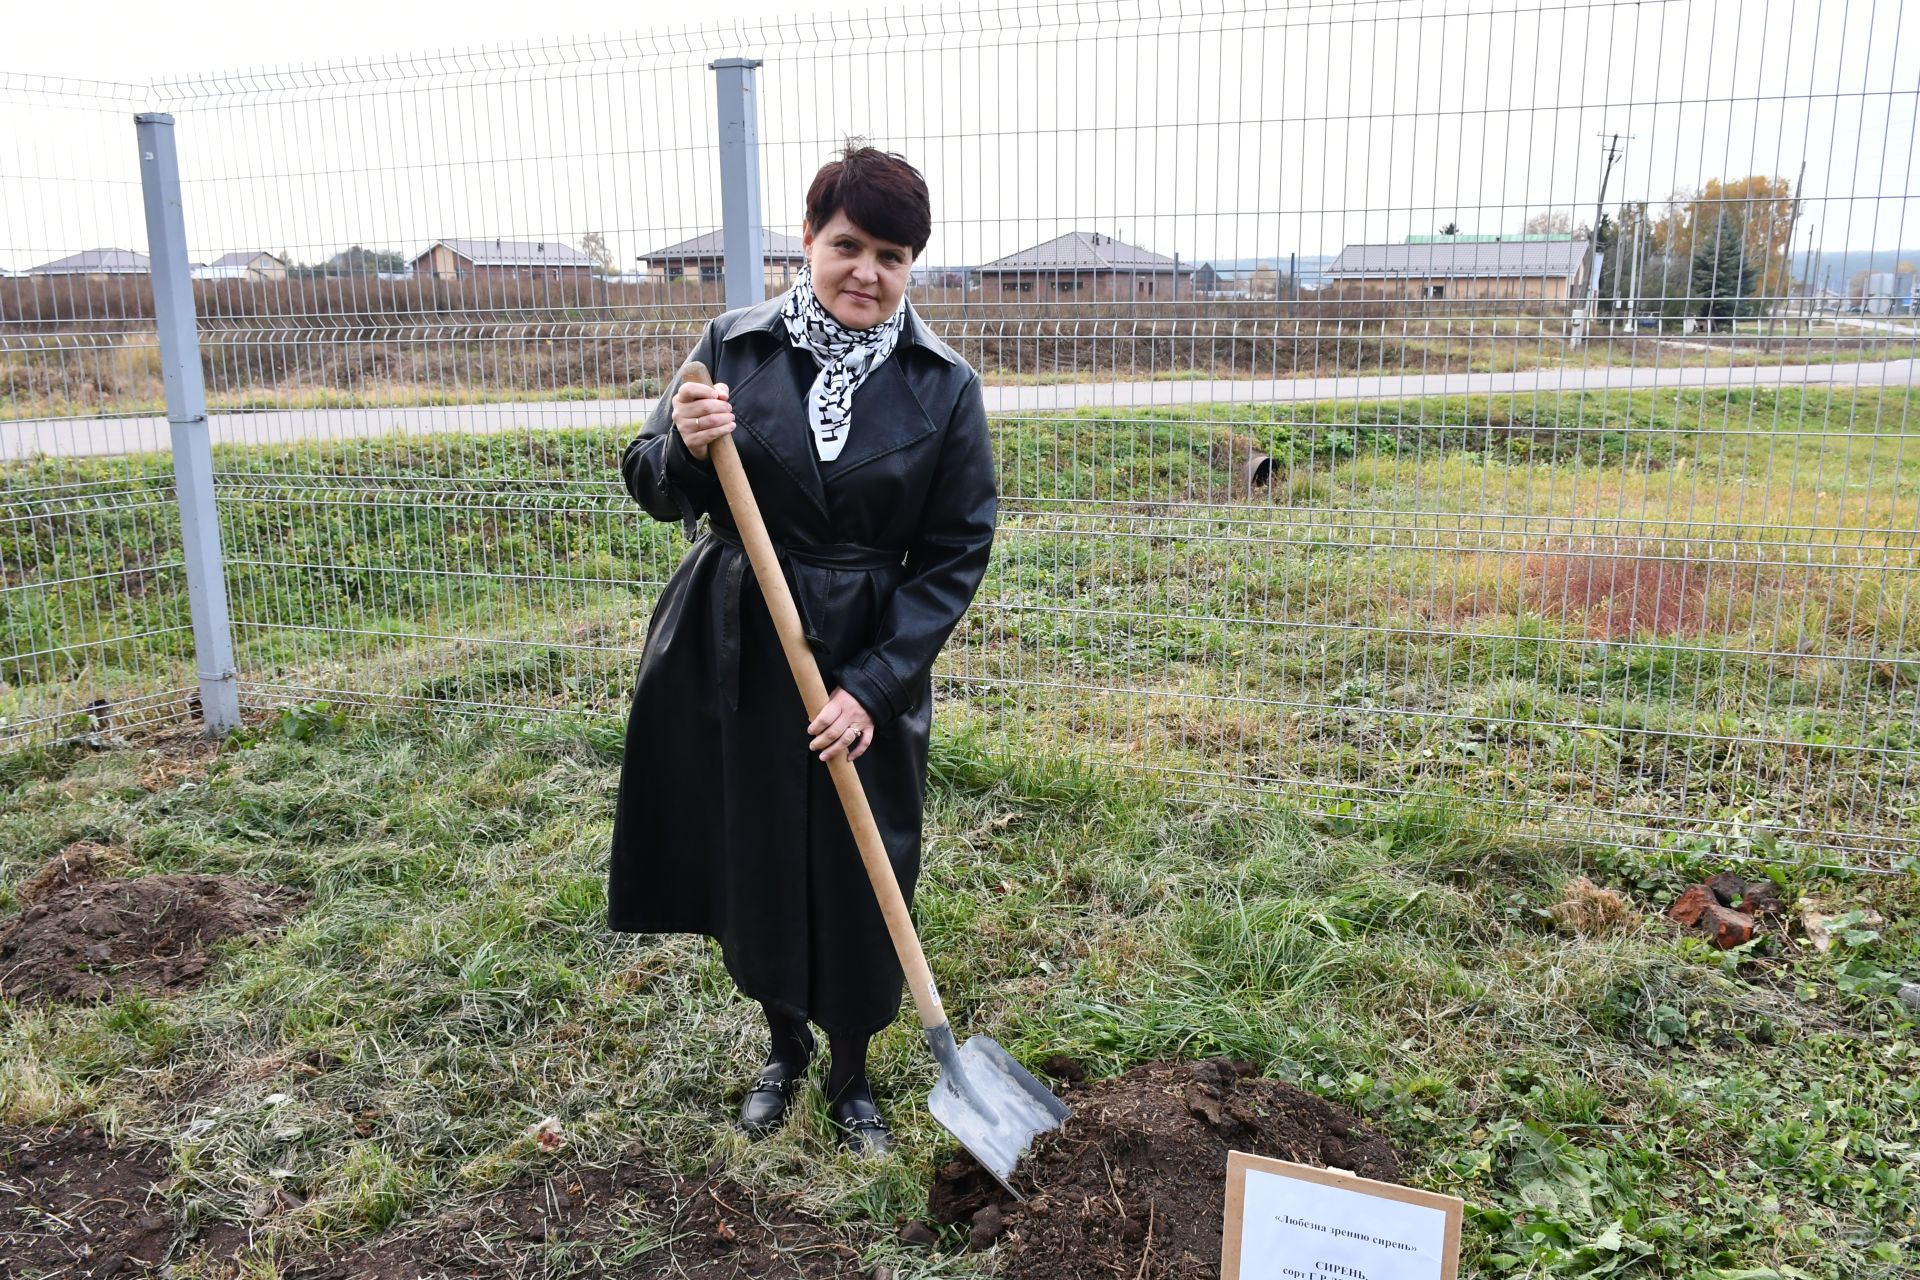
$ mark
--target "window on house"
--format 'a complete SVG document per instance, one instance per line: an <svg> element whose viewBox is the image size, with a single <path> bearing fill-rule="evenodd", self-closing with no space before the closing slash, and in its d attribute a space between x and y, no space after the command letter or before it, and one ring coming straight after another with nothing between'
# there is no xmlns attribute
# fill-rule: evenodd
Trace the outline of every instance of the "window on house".
<svg viewBox="0 0 1920 1280"><path fill-rule="evenodd" d="M1056 280L1055 287L1058 292L1064 293L1077 291L1081 286L1079 280Z"/></svg>
<svg viewBox="0 0 1920 1280"><path fill-rule="evenodd" d="M1422 291L1422 297L1428 299L1445 299L1445 285L1424 285Z"/></svg>

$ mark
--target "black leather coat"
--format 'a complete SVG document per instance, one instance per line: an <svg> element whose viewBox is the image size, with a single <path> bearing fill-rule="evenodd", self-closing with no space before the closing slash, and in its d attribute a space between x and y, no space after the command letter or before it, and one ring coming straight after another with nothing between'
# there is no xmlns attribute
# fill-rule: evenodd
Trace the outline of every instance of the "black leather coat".
<svg viewBox="0 0 1920 1280"><path fill-rule="evenodd" d="M656 603L635 687L619 789L609 869L609 925L616 931L704 933L719 940L730 972L743 993L840 1034L871 1034L891 1022L900 1008L901 972L825 765L809 750L808 719L711 466L693 459L670 422L670 386L621 460L628 491L656 519L711 524L686 554ZM831 463L817 460L804 404L818 365L788 340L777 298L715 318L692 354L730 389L738 449L829 689L844 687L877 722L872 745L856 764L902 889L910 900L918 873L931 707L930 667L982 581L994 532L996 488L979 377L910 310L896 350L859 387L843 452Z"/></svg>

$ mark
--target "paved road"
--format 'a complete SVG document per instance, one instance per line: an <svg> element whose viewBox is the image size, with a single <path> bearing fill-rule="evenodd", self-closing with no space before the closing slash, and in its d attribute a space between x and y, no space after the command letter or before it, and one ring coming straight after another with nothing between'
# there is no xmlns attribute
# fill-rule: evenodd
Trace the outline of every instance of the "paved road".
<svg viewBox="0 0 1920 1280"><path fill-rule="evenodd" d="M1874 332L1898 335L1910 338L1920 338L1920 325L1912 319L1881 320L1861 317L1839 316L1821 316L1823 322L1829 320L1835 324Z"/></svg>
<svg viewBox="0 0 1920 1280"><path fill-rule="evenodd" d="M1902 360L1875 363L1717 368L1576 368L1493 374L1449 374L1285 379L1074 383L1045 386L989 386L985 391L989 412L1005 414L1096 406L1117 407L1179 406L1200 403L1282 403L1307 401L1403 399L1442 395L1517 394L1549 395L1579 391L1688 387L1808 386L1813 387L1914 386L1920 361ZM419 436L440 432L501 433L587 427L625 428L642 419L655 402L643 399L567 402L530 402L394 409L245 411L211 416L214 443L284 444L303 440L365 437L397 432ZM35 455L94 456L168 450L170 430L164 417L0 420L0 461Z"/></svg>

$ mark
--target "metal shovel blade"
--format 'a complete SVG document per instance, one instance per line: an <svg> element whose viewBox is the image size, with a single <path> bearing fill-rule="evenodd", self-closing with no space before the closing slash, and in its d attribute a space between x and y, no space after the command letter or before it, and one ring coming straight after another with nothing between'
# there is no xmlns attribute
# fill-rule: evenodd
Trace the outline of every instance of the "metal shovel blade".
<svg viewBox="0 0 1920 1280"><path fill-rule="evenodd" d="M928 1100L929 1112L1017 1199L1023 1199L1008 1181L1019 1159L1037 1135L1058 1128L1069 1115L1069 1109L991 1038L981 1034L956 1047L950 1026L944 1025L923 1032L941 1068L941 1075Z"/></svg>

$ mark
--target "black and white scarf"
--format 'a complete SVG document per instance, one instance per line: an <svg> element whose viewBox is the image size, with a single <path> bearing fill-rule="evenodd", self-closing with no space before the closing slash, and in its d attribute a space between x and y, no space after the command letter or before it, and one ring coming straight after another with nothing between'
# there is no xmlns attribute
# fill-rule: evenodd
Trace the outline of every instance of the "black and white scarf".
<svg viewBox="0 0 1920 1280"><path fill-rule="evenodd" d="M808 396L809 419L820 460L831 461L839 456L851 426L851 406L854 395L866 378L892 354L905 324L905 298L888 319L865 330L847 328L828 311L814 292L809 263L803 263L781 310L792 344L809 350L821 367Z"/></svg>

